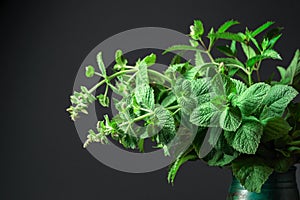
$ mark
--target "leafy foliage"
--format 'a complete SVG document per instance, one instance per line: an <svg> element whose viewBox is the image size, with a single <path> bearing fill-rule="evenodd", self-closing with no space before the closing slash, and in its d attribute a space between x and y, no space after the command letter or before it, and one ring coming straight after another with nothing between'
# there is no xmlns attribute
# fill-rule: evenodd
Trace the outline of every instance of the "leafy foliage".
<svg viewBox="0 0 300 200"><path fill-rule="evenodd" d="M96 124L96 130L89 129L84 147L94 142L109 143L110 138L116 140L126 148L137 149L144 153L144 141L150 139L156 143L155 147L164 149L165 155L175 154L171 146L184 144L191 128L197 130L195 137L188 139L191 143L189 147L184 149L176 149L175 159L169 170L168 181L173 184L176 175L181 165L188 161L200 159L211 166L228 167L232 169L234 175L248 191L260 192L262 186L272 172L285 172L294 164L300 161L300 103L293 102L300 89L300 50L296 51L290 65L286 68L279 66L277 68L281 76L279 81L274 80L264 81L260 80L260 69L264 60L282 60L280 53L273 48L282 35L280 27L268 30L275 22L267 22L253 30L246 28L244 32L227 32L231 27L237 25L239 21L229 20L216 29L212 28L207 32L208 45L205 44L205 29L201 20L195 20L190 27L190 45L185 44L171 46L162 53L178 52L171 62L168 68L162 73L150 68L156 63L156 55L152 54L137 60L134 66L129 65L121 50L115 51L115 59L114 72L109 75L104 64L101 51L96 57L98 70L89 64L85 69L85 74L87 78L101 77L100 81L94 86L89 89L83 86L69 97L72 104L67 110L72 120L76 120L80 113L88 114L88 106L94 103L97 99L102 106L115 106L118 114L110 118L106 115ZM195 65L190 61L181 62L181 55L187 51L193 51L195 60ZM218 58L213 58L212 50L219 40L226 40L223 44L215 47L224 55ZM120 96L112 99L114 104L110 105L109 89ZM104 92L95 96L96 89L102 86L105 88ZM181 129L185 130L183 136L176 133ZM240 49L245 56L239 57ZM265 32L261 38L256 37Z"/></svg>

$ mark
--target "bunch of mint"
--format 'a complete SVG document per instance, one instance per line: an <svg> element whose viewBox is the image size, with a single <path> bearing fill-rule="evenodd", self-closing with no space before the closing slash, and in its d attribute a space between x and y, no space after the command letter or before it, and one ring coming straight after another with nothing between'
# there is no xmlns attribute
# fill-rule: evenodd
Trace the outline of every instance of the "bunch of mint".
<svg viewBox="0 0 300 200"><path fill-rule="evenodd" d="M102 53L98 54L97 58L99 71L92 66L86 66L86 77L100 76L102 80L90 89L82 87L80 92L75 92L71 97L72 106L67 109L74 121L82 113L88 114L86 108L97 99L102 106L109 106L108 89L122 97L118 99L113 99L114 105L119 113L111 119L105 114L103 121L99 121L95 130L90 130L84 147L93 142L107 143L109 137L120 142L125 147L144 151L144 141L149 138L156 143L158 148L163 148L167 156L169 152L168 144L175 136L178 129L182 124L181 115L187 116L186 129L191 124L197 127L197 132L190 147L179 153L174 163L170 166L168 180L173 183L176 174L180 166L187 161L201 159L211 166L217 166L230 168L235 176L248 191L260 192L262 186L272 172L286 172L291 166L300 161L300 103L292 102L300 90L300 53L298 49L288 68L277 67L281 77L280 81L273 80L261 81L259 73L262 62L267 59L282 60L280 54L274 50L274 46L280 37L282 28L270 28L274 22L268 22L252 31L247 29L243 32L234 33L227 30L231 27L240 23L233 20L227 21L216 30L211 28L208 35L204 37L204 28L201 20L195 20L190 33L190 45L175 45L167 49L164 53L178 51L182 52L191 51L195 53L195 62L194 66L190 61L181 62L180 56L173 59L167 70L162 73L150 68L156 61L156 55L152 54L138 60L134 66L130 66L120 50L116 51L114 73L108 76L102 58ZM208 133L208 142L212 150L205 156L201 156L201 147ZM94 90L105 84L105 92L97 96L93 95ZM222 53L225 57L214 58L211 52L214 48ZM221 46L216 46L219 40L225 40L229 44ZM205 62L204 56L209 58L210 62ZM142 122L143 126L136 126L137 122ZM211 71L213 75L207 76ZM204 40L208 40L207 45Z"/></svg>

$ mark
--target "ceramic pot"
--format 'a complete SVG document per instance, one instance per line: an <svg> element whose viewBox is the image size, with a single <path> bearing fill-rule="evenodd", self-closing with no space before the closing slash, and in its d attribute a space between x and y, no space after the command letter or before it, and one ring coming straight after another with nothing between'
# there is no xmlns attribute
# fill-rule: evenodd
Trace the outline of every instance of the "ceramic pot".
<svg viewBox="0 0 300 200"><path fill-rule="evenodd" d="M274 172L265 183L262 188L260 193L250 192L245 189L234 176L227 196L227 200L300 200L299 196L299 192L297 187L296 176L296 167L292 166L287 173L278 173Z"/></svg>

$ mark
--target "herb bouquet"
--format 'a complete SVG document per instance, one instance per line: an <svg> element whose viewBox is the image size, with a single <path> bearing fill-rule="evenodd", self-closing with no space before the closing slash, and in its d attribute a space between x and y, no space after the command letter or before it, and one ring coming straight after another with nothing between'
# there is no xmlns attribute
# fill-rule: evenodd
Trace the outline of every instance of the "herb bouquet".
<svg viewBox="0 0 300 200"><path fill-rule="evenodd" d="M93 66L86 66L86 77L100 76L102 80L89 90L85 87L81 87L81 91L75 92L71 97L72 106L67 109L74 121L80 112L87 114L86 108L97 99L102 106L108 107L110 102L108 90L111 90L122 98L112 100L119 114L110 119L106 114L104 120L97 122L96 131L90 130L84 147L93 142L107 143L110 138L120 142L125 147L144 151L144 141L149 138L168 155L172 150L169 144L176 135L177 130L183 125L187 131L191 126L197 130L188 148L177 150L176 159L169 169L168 180L173 183L176 174L180 166L187 161L201 159L209 165L230 168L233 174L248 191L260 193L262 186L273 172L285 172L296 163L300 163L300 103L292 102L300 90L300 53L298 49L288 68L278 66L277 69L281 76L281 80L275 80L271 77L266 81L261 81L259 73L263 61L267 59L282 60L280 54L274 50L274 46L281 36L281 28L270 28L274 22L268 22L252 31L247 29L243 32L234 33L227 30L232 26L239 23L233 20L228 21L216 30L212 28L204 38L204 28L201 20L195 20L190 29L190 45L176 45L167 49L164 53L179 52L174 58L168 68L162 73L154 70L150 67L156 63L156 54L151 54L137 61L135 65L130 66L119 49L116 53L114 73L108 74L103 62L101 52L96 56L100 71L96 72ZM195 63L180 59L185 50L195 52ZM104 93L97 96L91 94L101 86L105 87ZM210 147L207 153L200 152L205 139ZM215 59L211 53L214 48L224 55ZM215 46L220 41L225 46ZM133 126L139 122L139 130ZM176 143L185 142L183 138ZM153 134L153 130L157 130L158 134ZM207 62L202 58L209 58Z"/></svg>

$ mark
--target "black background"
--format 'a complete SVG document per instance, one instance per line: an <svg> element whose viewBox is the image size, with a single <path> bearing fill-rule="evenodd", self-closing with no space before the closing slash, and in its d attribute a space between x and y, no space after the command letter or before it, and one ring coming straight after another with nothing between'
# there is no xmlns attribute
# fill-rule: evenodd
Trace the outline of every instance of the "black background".
<svg viewBox="0 0 300 200"><path fill-rule="evenodd" d="M98 44L107 38L122 31L133 28L150 26L170 28L187 34L193 19L201 19L207 27L218 26L228 19L238 19L242 24L241 28L246 25L250 28L254 28L268 20L275 20L279 26L285 26L284 35L278 44L277 49L285 60L279 64L286 66L292 57L295 50L300 47L299 42L299 19L300 1L296 0L274 1L223 1L219 0L197 1L79 1L2 1L0 14L1 26L0 30L1 64L1 143L0 147L1 157L1 176L0 199L48 200L73 199L148 199L224 199L232 176L229 171L207 166L199 161L186 164L179 172L174 188L166 182L167 169L145 174L128 174L108 168L95 159L83 148L75 129L65 110L69 105L68 97L71 93L76 73L85 56ZM268 76L275 66L264 66L263 76Z"/></svg>

